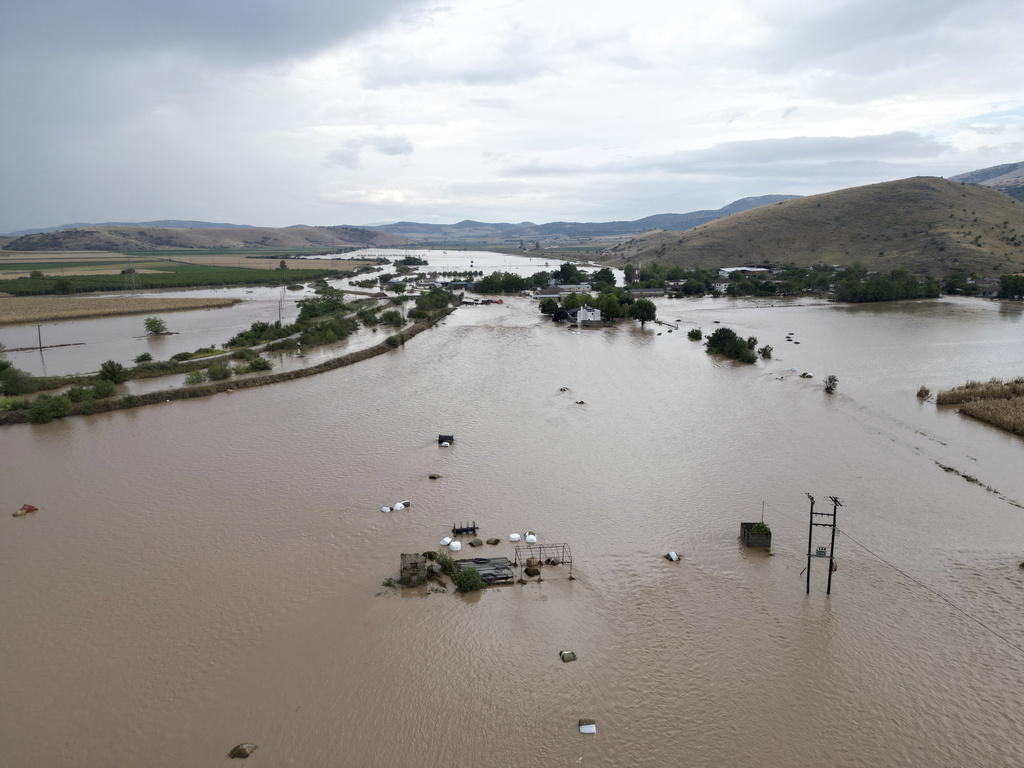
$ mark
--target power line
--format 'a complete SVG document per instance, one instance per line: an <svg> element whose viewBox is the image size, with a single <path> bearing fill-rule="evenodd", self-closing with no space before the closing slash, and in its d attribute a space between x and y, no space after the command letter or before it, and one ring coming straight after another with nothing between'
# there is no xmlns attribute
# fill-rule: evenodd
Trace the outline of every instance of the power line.
<svg viewBox="0 0 1024 768"><path fill-rule="evenodd" d="M1011 640L962 608L940 592L930 587L885 559L844 531L840 530L839 533L849 539L881 562L943 601L960 613L973 621L983 628L1002 640L1022 654L1024 654L1024 648Z"/></svg>
<svg viewBox="0 0 1024 768"><path fill-rule="evenodd" d="M845 537L885 565L891 568L904 577L946 603L952 608L1000 639L1019 652L1024 656L1024 648L988 625L980 619L969 613L943 594L908 573L876 553L842 529L837 529L838 533ZM773 512L795 520L800 519L793 515L768 503L767 508Z"/></svg>

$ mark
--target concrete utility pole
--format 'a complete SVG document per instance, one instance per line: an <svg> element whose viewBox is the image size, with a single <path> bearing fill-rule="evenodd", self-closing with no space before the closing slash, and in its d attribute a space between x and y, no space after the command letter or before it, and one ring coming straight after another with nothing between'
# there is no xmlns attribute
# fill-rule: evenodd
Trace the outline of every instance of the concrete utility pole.
<svg viewBox="0 0 1024 768"><path fill-rule="evenodd" d="M836 523L837 517L837 508L843 505L837 497L833 496L828 497L834 503L832 512L814 512L815 501L814 497L807 493L810 504L809 536L808 543L807 562L806 593L809 594L811 565L812 557L827 558L829 562L829 568L826 594L830 594L831 588L832 575L835 569L834 554L834 546L837 527ZM815 526L831 528L831 537L829 547L813 547L813 530ZM816 517L822 520L816 523Z"/></svg>

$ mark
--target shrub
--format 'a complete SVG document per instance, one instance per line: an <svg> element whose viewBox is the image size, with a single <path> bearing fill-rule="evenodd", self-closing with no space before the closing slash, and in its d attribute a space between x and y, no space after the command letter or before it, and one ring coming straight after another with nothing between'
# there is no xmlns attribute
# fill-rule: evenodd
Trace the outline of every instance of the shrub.
<svg viewBox="0 0 1024 768"><path fill-rule="evenodd" d="M922 399L926 399L931 395L930 389L922 385L917 392L917 398Z"/></svg>
<svg viewBox="0 0 1024 768"><path fill-rule="evenodd" d="M137 356L133 361L137 364L152 361L153 357L151 353L145 352Z"/></svg>
<svg viewBox="0 0 1024 768"><path fill-rule="evenodd" d="M64 393L72 402L77 403L89 399L91 399L95 396L92 388L80 387L76 386L69 389Z"/></svg>
<svg viewBox="0 0 1024 768"><path fill-rule="evenodd" d="M188 373L185 378L185 385L190 386L198 385L204 383L206 380L207 375L205 370L198 369Z"/></svg>
<svg viewBox="0 0 1024 768"><path fill-rule="evenodd" d="M226 363L219 361L213 361L207 369L207 375L209 379L214 381L228 379L232 374L232 370Z"/></svg>
<svg viewBox="0 0 1024 768"><path fill-rule="evenodd" d="M170 356L170 360L179 362L184 361L190 360L192 356L192 352L180 352L174 354Z"/></svg>
<svg viewBox="0 0 1024 768"><path fill-rule="evenodd" d="M441 573L453 576L457 572L457 567L454 560L450 554L441 550L436 557L435 562Z"/></svg>
<svg viewBox="0 0 1024 768"><path fill-rule="evenodd" d="M248 362L247 371L250 372L265 371L273 369L273 364L267 359L258 356Z"/></svg>
<svg viewBox="0 0 1024 768"><path fill-rule="evenodd" d="M15 367L5 360L0 360L0 395L11 396L16 396L26 394L33 390L32 377L27 373Z"/></svg>
<svg viewBox="0 0 1024 768"><path fill-rule="evenodd" d="M751 532L756 533L771 534L770 527L762 521L760 522L755 522L751 529Z"/></svg>
<svg viewBox="0 0 1024 768"><path fill-rule="evenodd" d="M120 400L119 403L122 408L128 408L137 407L142 404L141 398L135 395L128 394L123 396Z"/></svg>
<svg viewBox="0 0 1024 768"><path fill-rule="evenodd" d="M696 328L689 330L687 335L690 340L701 340L703 336L701 328Z"/></svg>
<svg viewBox="0 0 1024 768"><path fill-rule="evenodd" d="M824 389L826 393L832 394L837 387L839 382L838 378L834 375L828 375L824 381Z"/></svg>
<svg viewBox="0 0 1024 768"><path fill-rule="evenodd" d="M458 589L463 592L469 592L481 589L486 586L478 571L472 567L468 567L458 572L453 576L453 582Z"/></svg>
<svg viewBox="0 0 1024 768"><path fill-rule="evenodd" d="M72 400L66 396L53 396L46 394L41 394L29 405L28 414L30 422L36 424L44 424L56 419L64 418L72 411Z"/></svg>
<svg viewBox="0 0 1024 768"><path fill-rule="evenodd" d="M769 345L766 345L757 350L759 355L764 359L771 359L772 357L773 347Z"/></svg>
<svg viewBox="0 0 1024 768"><path fill-rule="evenodd" d="M108 360L103 363L100 368L99 377L104 380L109 381L115 384L121 383L127 380L129 374L123 365L113 360Z"/></svg>
<svg viewBox="0 0 1024 768"><path fill-rule="evenodd" d="M95 382L92 386L93 394L95 398L104 398L112 396L115 391L115 384L111 381L102 379Z"/></svg>
<svg viewBox="0 0 1024 768"><path fill-rule="evenodd" d="M381 313L380 320L382 324L390 325L396 327L400 327L405 323L401 313L397 310L387 310Z"/></svg>
<svg viewBox="0 0 1024 768"><path fill-rule="evenodd" d="M14 410L21 410L28 406L23 397L5 396L0 396L0 412L4 412Z"/></svg>
<svg viewBox="0 0 1024 768"><path fill-rule="evenodd" d="M388 345L393 348L396 348L401 345L401 341L397 335L392 335L394 336L390 336L385 340Z"/></svg>
<svg viewBox="0 0 1024 768"><path fill-rule="evenodd" d="M287 290L298 291L303 290L305 286L301 284L291 284L287 286Z"/></svg>

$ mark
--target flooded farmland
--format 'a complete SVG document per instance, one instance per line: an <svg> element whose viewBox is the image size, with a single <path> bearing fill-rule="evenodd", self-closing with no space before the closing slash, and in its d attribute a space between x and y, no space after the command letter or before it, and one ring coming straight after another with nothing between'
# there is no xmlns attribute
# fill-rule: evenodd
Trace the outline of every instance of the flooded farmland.
<svg viewBox="0 0 1024 768"><path fill-rule="evenodd" d="M250 764L401 766L422 764L728 766L1017 765L1024 745L1024 611L1024 441L915 398L921 384L934 390L970 379L1022 375L1021 305L962 299L853 306L659 299L659 316L680 326L638 325L573 332L548 321L527 298L499 305L466 307L396 351L321 376L213 397L1 430L3 509L34 503L41 511L23 519L0 517L0 641L7 662L0 668L0 752L8 766L215 766L240 741L260 744ZM543 579L464 595L382 587L398 571L399 553L435 549L454 523L467 520L503 542L484 554L512 556L508 533L536 530L541 543L570 543L575 581L562 566L544 568ZM808 494L841 498L832 595L825 597L825 562L813 562L809 595L805 594ZM776 359L746 366L710 357L684 331L720 324L774 346ZM761 518L773 532L773 556L739 546L739 523ZM413 506L385 515L379 508L409 498ZM594 718L597 734L579 734L578 719ZM827 373L840 378L835 395L821 391ZM437 433L455 434L453 447L439 448ZM558 660L564 648L578 653L574 664Z"/></svg>

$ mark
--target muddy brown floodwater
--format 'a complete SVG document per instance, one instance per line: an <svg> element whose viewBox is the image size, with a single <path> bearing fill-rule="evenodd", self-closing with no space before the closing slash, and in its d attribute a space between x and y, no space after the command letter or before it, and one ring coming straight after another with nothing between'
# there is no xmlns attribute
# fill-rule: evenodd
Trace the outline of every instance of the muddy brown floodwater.
<svg viewBox="0 0 1024 768"><path fill-rule="evenodd" d="M254 766L576 765L805 766L1018 766L1024 748L1024 571L1024 441L914 398L917 390L1024 372L1021 306L955 299L870 306L775 306L728 300L658 301L660 317L683 320L677 332L653 324L573 333L538 316L534 302L514 298L502 306L464 308L402 349L329 374L259 389L0 432L0 649L0 753L4 767L217 766L240 741L258 743ZM381 587L398 569L400 553L431 549L461 519L504 542L485 553L513 555L508 533L535 529L542 543L570 543L576 581L561 567L545 567L542 582L493 588L467 597ZM825 597L825 564L816 560L806 596L807 494L842 499L832 595ZM684 332L695 324L711 332L717 321L771 345L782 359L745 366L710 358ZM773 533L773 557L738 545L739 522L760 519L762 504ZM581 735L575 725L581 717L596 719L597 735ZM7 514L28 501L41 511L19 520ZM408 497L411 508L383 515L380 507ZM841 380L832 397L821 391L827 373ZM437 433L455 433L452 448L437 447ZM580 660L563 665L562 649L575 650Z"/></svg>

